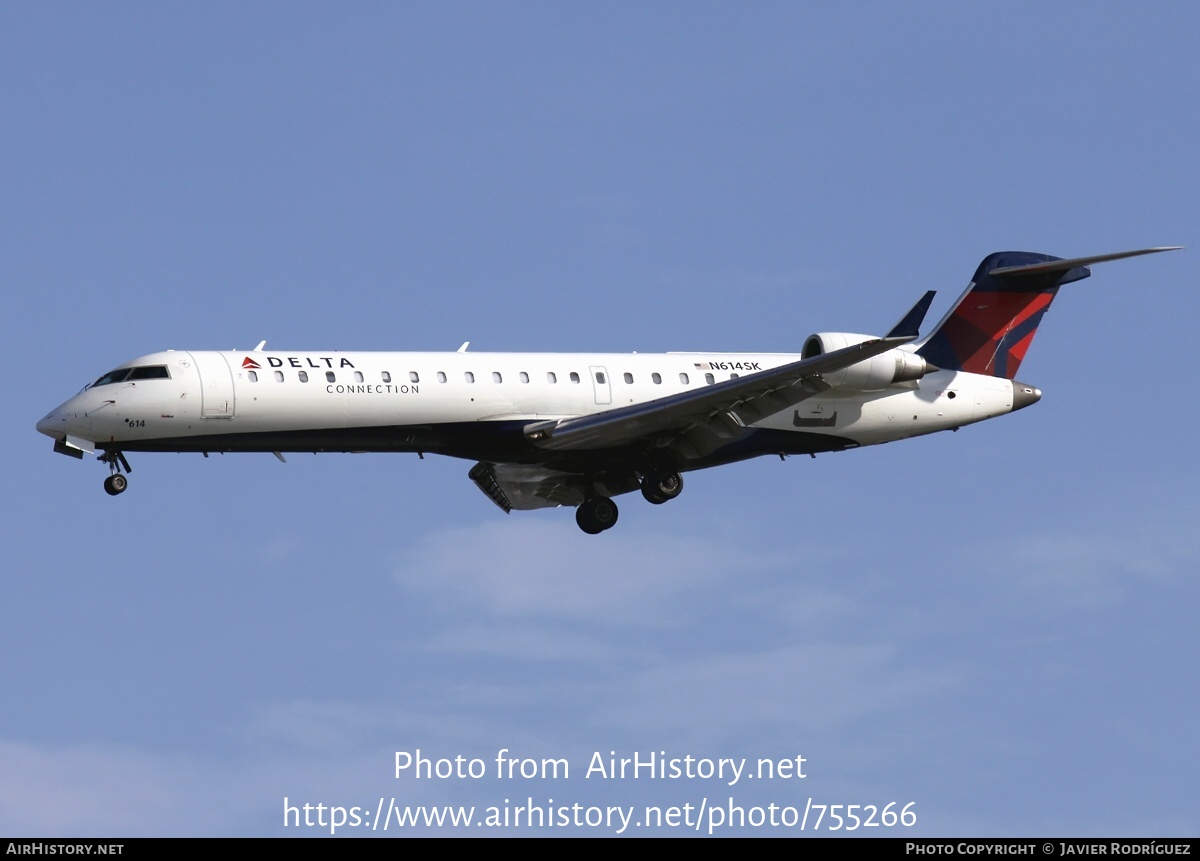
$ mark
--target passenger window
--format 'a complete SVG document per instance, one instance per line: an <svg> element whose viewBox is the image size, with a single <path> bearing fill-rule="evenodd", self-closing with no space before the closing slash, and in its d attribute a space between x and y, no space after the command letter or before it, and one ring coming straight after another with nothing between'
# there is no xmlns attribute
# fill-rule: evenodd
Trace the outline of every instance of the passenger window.
<svg viewBox="0 0 1200 861"><path fill-rule="evenodd" d="M606 381L604 372L596 372L595 377L597 384L605 384Z"/></svg>
<svg viewBox="0 0 1200 861"><path fill-rule="evenodd" d="M299 381L303 383L308 382L308 376L306 371L301 370L298 374Z"/></svg>
<svg viewBox="0 0 1200 861"><path fill-rule="evenodd" d="M552 384L557 382L557 378L555 373L551 371L552 372L547 372L547 381Z"/></svg>
<svg viewBox="0 0 1200 861"><path fill-rule="evenodd" d="M630 372L625 372L623 376L625 384L632 384L634 380L633 381L633 376Z"/></svg>
<svg viewBox="0 0 1200 861"><path fill-rule="evenodd" d="M284 380L284 376L282 371L274 371L274 377L276 381L282 383Z"/></svg>
<svg viewBox="0 0 1200 861"><path fill-rule="evenodd" d="M577 372L570 372L569 378L572 383L580 383L580 377Z"/></svg>
<svg viewBox="0 0 1200 861"><path fill-rule="evenodd" d="M475 378L473 372L468 371L464 373L464 378L467 383L475 383Z"/></svg>
<svg viewBox="0 0 1200 861"><path fill-rule="evenodd" d="M679 379L681 383L686 385L689 384L689 377L687 373L682 373L682 371L679 375Z"/></svg>
<svg viewBox="0 0 1200 861"><path fill-rule="evenodd" d="M714 384L715 380L713 373L705 373L705 379L706 383L710 385Z"/></svg>
<svg viewBox="0 0 1200 861"><path fill-rule="evenodd" d="M258 378L257 377L257 373L254 371L249 371L248 374L249 381L253 382L257 382Z"/></svg>
<svg viewBox="0 0 1200 861"><path fill-rule="evenodd" d="M519 375L520 381L523 383L529 383L530 379L528 373L522 371Z"/></svg>
<svg viewBox="0 0 1200 861"><path fill-rule="evenodd" d="M658 372L652 373L652 380L654 384L661 384L662 380L661 375Z"/></svg>
<svg viewBox="0 0 1200 861"><path fill-rule="evenodd" d="M502 383L502 378L500 372L492 372L491 376L494 383Z"/></svg>
<svg viewBox="0 0 1200 861"><path fill-rule="evenodd" d="M353 375L355 382L361 383L364 382L364 377L361 371L355 371Z"/></svg>
<svg viewBox="0 0 1200 861"><path fill-rule="evenodd" d="M385 371L381 373L381 378L384 383L391 383L391 377L390 372Z"/></svg>
<svg viewBox="0 0 1200 861"><path fill-rule="evenodd" d="M419 374L414 371L410 371L409 376L410 382L415 383L419 383Z"/></svg>
<svg viewBox="0 0 1200 861"><path fill-rule="evenodd" d="M447 376L444 372L440 371L437 374L437 378L440 383L444 383L447 382Z"/></svg>
<svg viewBox="0 0 1200 861"><path fill-rule="evenodd" d="M730 375L730 379L735 379L741 376L737 373L731 373Z"/></svg>
<svg viewBox="0 0 1200 861"><path fill-rule="evenodd" d="M331 371L327 371L325 375L327 382L332 383L336 382L336 377L335 373Z"/></svg>

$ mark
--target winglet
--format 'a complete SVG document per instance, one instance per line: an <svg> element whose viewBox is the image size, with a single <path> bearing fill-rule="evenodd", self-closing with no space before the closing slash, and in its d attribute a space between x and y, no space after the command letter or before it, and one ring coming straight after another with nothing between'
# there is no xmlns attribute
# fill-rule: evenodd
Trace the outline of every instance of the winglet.
<svg viewBox="0 0 1200 861"><path fill-rule="evenodd" d="M885 337L890 338L901 338L914 339L918 337L921 325L930 307L936 292L931 290L926 292L922 298L907 312L902 319L895 324Z"/></svg>

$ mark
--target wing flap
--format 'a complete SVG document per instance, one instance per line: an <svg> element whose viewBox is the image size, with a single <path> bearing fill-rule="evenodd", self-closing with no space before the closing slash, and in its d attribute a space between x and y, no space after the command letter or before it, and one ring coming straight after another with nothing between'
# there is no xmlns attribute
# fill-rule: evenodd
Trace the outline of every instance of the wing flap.
<svg viewBox="0 0 1200 861"><path fill-rule="evenodd" d="M513 510L529 510L562 506L576 506L583 502L584 496L582 490L571 480L578 477L544 467L480 462L471 469L468 475L488 498L507 513Z"/></svg>
<svg viewBox="0 0 1200 861"><path fill-rule="evenodd" d="M804 400L832 388L819 375L799 379L780 387L768 390L757 396L748 397L734 405L732 410L744 424L752 424L791 407Z"/></svg>

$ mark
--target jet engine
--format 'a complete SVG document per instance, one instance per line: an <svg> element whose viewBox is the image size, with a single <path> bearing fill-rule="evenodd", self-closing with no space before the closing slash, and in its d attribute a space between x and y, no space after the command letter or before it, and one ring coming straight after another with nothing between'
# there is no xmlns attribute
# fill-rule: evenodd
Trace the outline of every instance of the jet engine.
<svg viewBox="0 0 1200 861"><path fill-rule="evenodd" d="M892 384L917 380L938 369L923 358L905 347L899 347L837 371L822 376L831 386L866 391L872 391L882 389ZM806 340L802 350L802 357L806 359L873 340L878 340L878 336L836 332L813 334Z"/></svg>

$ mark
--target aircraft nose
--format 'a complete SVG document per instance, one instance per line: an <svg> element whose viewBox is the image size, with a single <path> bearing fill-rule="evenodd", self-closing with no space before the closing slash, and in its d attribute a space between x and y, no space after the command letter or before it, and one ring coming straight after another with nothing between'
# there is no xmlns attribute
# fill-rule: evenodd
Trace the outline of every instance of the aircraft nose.
<svg viewBox="0 0 1200 861"><path fill-rule="evenodd" d="M56 409L38 421L36 427L37 431L45 435L53 437L61 436L62 432L59 429L62 423L61 418L61 410Z"/></svg>

